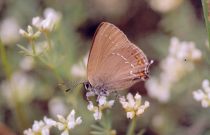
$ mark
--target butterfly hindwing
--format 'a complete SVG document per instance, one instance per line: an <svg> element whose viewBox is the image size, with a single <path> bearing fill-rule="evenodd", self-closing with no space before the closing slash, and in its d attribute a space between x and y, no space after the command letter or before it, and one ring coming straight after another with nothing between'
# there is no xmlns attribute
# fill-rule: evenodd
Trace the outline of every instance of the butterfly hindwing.
<svg viewBox="0 0 210 135"><path fill-rule="evenodd" d="M134 84L137 80L139 81L144 74L147 67L149 63L145 55L142 50L129 41L125 34L115 26L112 24L104 22L100 25L95 35L91 51L89 56L88 65L88 79L90 83L94 86L98 85L102 85L106 86L110 90L118 90L125 89L129 87Z"/></svg>

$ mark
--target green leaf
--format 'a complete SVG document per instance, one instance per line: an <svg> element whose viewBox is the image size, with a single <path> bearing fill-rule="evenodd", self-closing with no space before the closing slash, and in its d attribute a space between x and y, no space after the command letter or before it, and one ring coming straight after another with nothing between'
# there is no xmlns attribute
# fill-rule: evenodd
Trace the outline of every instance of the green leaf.
<svg viewBox="0 0 210 135"><path fill-rule="evenodd" d="M104 128L98 125L91 125L91 128L95 129L93 130L103 131L104 129Z"/></svg>
<svg viewBox="0 0 210 135"><path fill-rule="evenodd" d="M19 47L24 53L25 51L25 54L31 55L31 53L28 49L23 46L19 44L16 45Z"/></svg>

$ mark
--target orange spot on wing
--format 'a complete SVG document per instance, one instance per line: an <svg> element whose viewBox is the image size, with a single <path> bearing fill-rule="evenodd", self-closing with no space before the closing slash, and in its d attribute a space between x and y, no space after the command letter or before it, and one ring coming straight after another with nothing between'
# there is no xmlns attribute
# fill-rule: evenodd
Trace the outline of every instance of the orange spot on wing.
<svg viewBox="0 0 210 135"><path fill-rule="evenodd" d="M146 76L144 71L139 72L135 73L139 78L144 78Z"/></svg>
<svg viewBox="0 0 210 135"><path fill-rule="evenodd" d="M140 54L136 54L134 57L136 58L138 66L139 65L143 65L144 63L143 59L138 55Z"/></svg>

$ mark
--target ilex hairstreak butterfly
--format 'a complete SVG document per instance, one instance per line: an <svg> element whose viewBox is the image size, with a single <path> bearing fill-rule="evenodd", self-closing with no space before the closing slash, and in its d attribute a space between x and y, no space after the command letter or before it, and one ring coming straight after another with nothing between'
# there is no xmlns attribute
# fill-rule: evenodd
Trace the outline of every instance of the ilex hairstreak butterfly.
<svg viewBox="0 0 210 135"><path fill-rule="evenodd" d="M87 74L88 82L84 83L85 88L91 92L99 96L107 96L110 92L122 90L126 89L130 87L135 83L139 81L145 81L148 77L148 69L153 61L149 62L146 56L141 49L134 44L130 42L124 33L118 28L112 24L107 22L103 22L98 27L94 37L92 47L89 56L87 68Z"/></svg>

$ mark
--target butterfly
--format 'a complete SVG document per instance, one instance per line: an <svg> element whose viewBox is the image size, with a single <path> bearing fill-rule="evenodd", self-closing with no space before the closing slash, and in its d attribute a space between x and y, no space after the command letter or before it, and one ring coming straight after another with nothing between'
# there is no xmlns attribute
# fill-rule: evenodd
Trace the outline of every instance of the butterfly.
<svg viewBox="0 0 210 135"><path fill-rule="evenodd" d="M88 62L87 67L87 76L88 82L85 82L84 85L85 89L99 96L106 96L113 92L126 89L130 87L137 82L148 79L149 70L148 72L149 66L154 62L152 61L149 62L146 56L143 51L134 44L130 42L124 33L118 28L112 24L107 22L102 22L98 27L96 31L94 36L91 50L89 54ZM91 95L86 95L89 96Z"/></svg>

